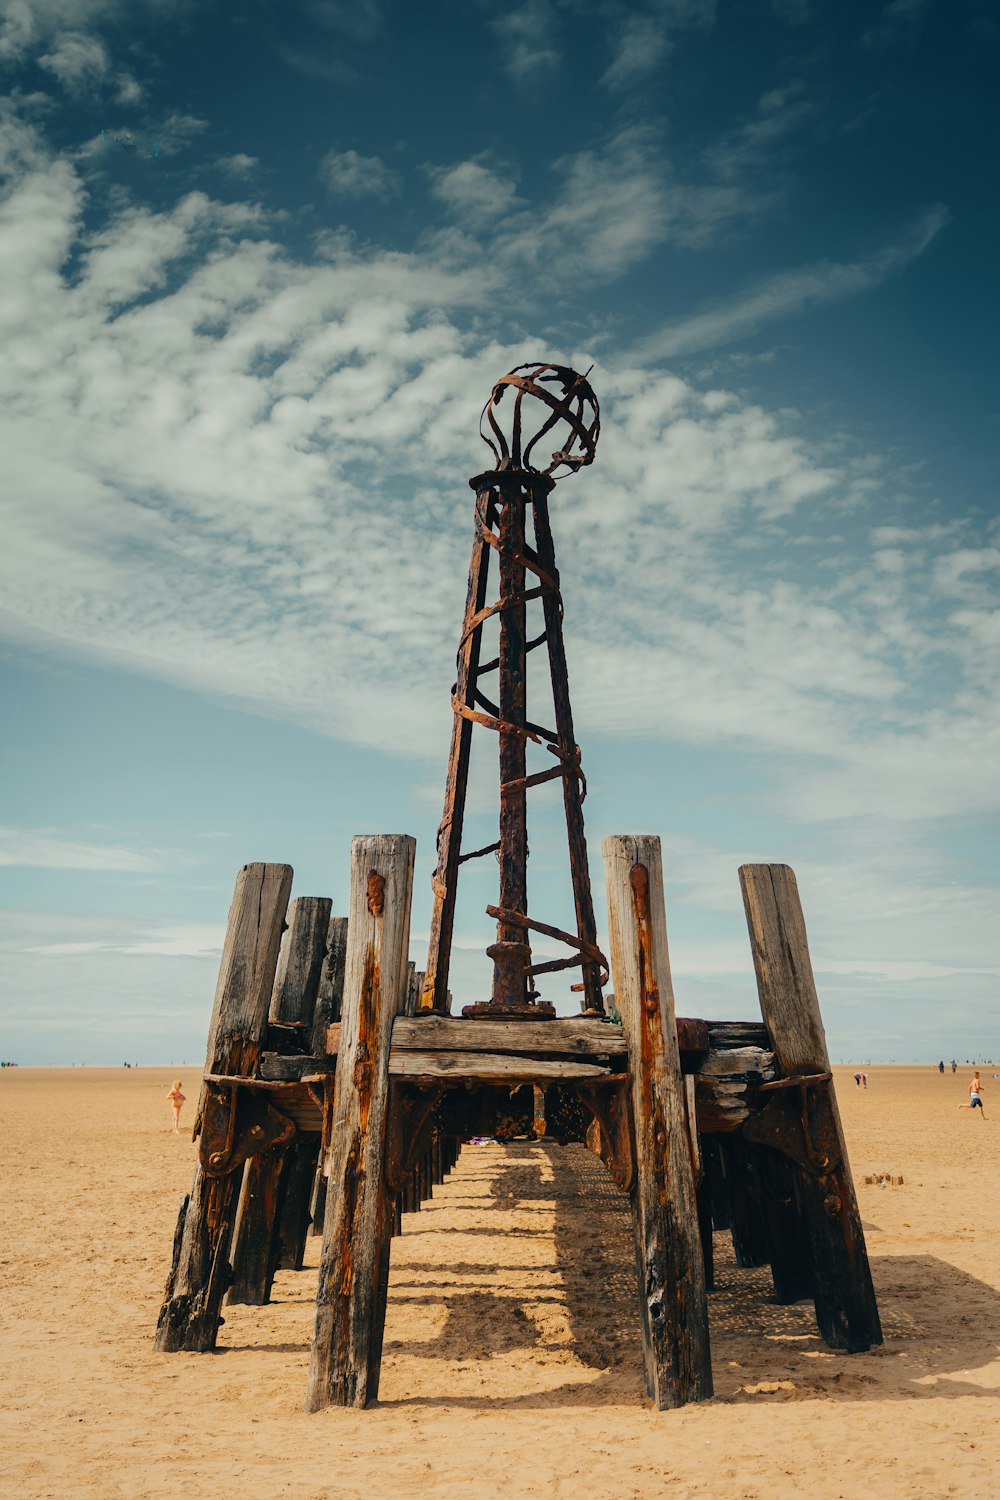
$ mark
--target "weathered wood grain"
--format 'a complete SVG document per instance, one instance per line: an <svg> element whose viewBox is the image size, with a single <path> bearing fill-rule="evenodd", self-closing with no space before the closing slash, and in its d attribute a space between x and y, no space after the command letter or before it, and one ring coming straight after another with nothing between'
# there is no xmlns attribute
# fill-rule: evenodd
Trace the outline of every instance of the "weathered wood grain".
<svg viewBox="0 0 1000 1500"><path fill-rule="evenodd" d="M287 1158L286 1147L275 1147L258 1153L247 1161L232 1242L232 1278L227 1300L231 1304L266 1305L269 1301L279 1253L278 1222L282 1192L282 1181Z"/></svg>
<svg viewBox="0 0 1000 1500"><path fill-rule="evenodd" d="M288 1157L283 1178L279 1212L277 1262L278 1269L302 1270L310 1223L310 1203L319 1148L319 1136L299 1136L288 1149Z"/></svg>
<svg viewBox="0 0 1000 1500"><path fill-rule="evenodd" d="M344 985L348 932L348 917L331 917L327 929L325 952L321 968L314 1013L311 1051L318 1055L324 1051L326 1032L329 1026L340 1020Z"/></svg>
<svg viewBox="0 0 1000 1500"><path fill-rule="evenodd" d="M208 1041L205 1073L250 1077L256 1068L267 1021L282 930L291 887L292 869L288 865L250 864L240 870L231 904ZM230 1276L228 1252L240 1183L238 1172L219 1177L206 1176L199 1165L178 1225L173 1260L157 1325L155 1347L161 1352L213 1350L221 1320L221 1304Z"/></svg>
<svg viewBox="0 0 1000 1500"><path fill-rule="evenodd" d="M427 1015L413 1018L399 1017L393 1027L392 1046L394 1051L409 1049L425 1052L434 1050L503 1053L529 1053L580 1056L622 1054L627 1049L622 1026L581 1017L540 1021L512 1021Z"/></svg>
<svg viewBox="0 0 1000 1500"><path fill-rule="evenodd" d="M388 1105L388 1061L393 1021L406 1002L407 959L415 843L411 837L386 835L355 838L352 843L350 905L340 1052L335 1078L328 1190L307 1401L308 1411L334 1405L363 1407L378 1394L394 1201L385 1183L384 1152Z"/></svg>
<svg viewBox="0 0 1000 1500"><path fill-rule="evenodd" d="M828 1074L830 1064L796 880L793 871L786 865L745 865L739 870L762 1014L783 1076ZM794 1167L799 1207L811 1250L817 1323L828 1346L857 1353L883 1341L866 1248L832 1081L821 1090L813 1090L814 1110L832 1127L837 1144L836 1159L824 1172L810 1172L800 1165Z"/></svg>
<svg viewBox="0 0 1000 1500"><path fill-rule="evenodd" d="M300 897L292 901L288 910L288 928L281 946L268 1018L274 1024L298 1024L305 1027L307 1036L312 1028L325 953L332 901L325 897Z"/></svg>
<svg viewBox="0 0 1000 1500"><path fill-rule="evenodd" d="M635 1179L631 1193L645 1370L649 1394L660 1410L711 1397L712 1383L705 1276L689 1141L670 972L659 838L650 835L610 836L603 843L615 998L627 1038L631 1068L636 1160Z"/></svg>
<svg viewBox="0 0 1000 1500"><path fill-rule="evenodd" d="M539 1079L591 1079L609 1075L610 1069L597 1063L485 1053L432 1051L422 1052L398 1051L393 1049L389 1061L390 1076L406 1077L465 1078L473 1079L529 1082Z"/></svg>
<svg viewBox="0 0 1000 1500"><path fill-rule="evenodd" d="M335 1059L326 1055L319 1057L264 1052L261 1057L259 1072L260 1078L265 1081L300 1081L306 1077L314 1078L319 1076L332 1075L335 1070Z"/></svg>

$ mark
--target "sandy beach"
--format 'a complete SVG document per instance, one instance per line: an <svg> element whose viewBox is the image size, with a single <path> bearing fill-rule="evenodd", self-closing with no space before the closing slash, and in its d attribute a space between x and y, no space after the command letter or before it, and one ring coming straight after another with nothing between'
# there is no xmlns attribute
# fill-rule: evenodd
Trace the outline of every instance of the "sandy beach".
<svg viewBox="0 0 1000 1500"><path fill-rule="evenodd" d="M175 1070L6 1070L0 1077L5 1218L0 1315L3 1494L18 1497L240 1497L482 1496L711 1496L731 1500L860 1500L982 1494L1000 1474L1000 1214L996 1192L1000 1088L986 1072L987 1122L962 1111L969 1071L871 1067L867 1092L839 1068L838 1089L886 1337L883 1348L865 1356L834 1355L819 1341L809 1303L781 1309L772 1302L769 1272L736 1269L726 1235L716 1234L718 1288L710 1300L716 1399L672 1414L652 1411L643 1392L628 1212L599 1163L581 1148L536 1145L466 1147L455 1170L394 1242L380 1402L367 1412L303 1412L318 1242L311 1238L304 1272L279 1272L271 1306L228 1308L216 1355L155 1355L152 1341L179 1201L190 1184L196 1150L187 1135L172 1135L165 1095ZM865 1173L902 1174L902 1187L864 1186ZM198 1074L181 1072L189 1101L197 1095Z"/></svg>

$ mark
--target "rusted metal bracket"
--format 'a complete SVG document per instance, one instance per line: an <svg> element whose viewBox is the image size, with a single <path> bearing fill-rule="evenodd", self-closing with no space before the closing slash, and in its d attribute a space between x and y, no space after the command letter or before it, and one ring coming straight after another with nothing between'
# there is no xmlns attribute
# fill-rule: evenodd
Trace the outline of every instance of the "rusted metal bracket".
<svg viewBox="0 0 1000 1500"><path fill-rule="evenodd" d="M405 1186L421 1148L424 1131L429 1124L436 1106L446 1091L453 1086L450 1082L423 1085L390 1079L384 1166L385 1181L391 1192L399 1192Z"/></svg>
<svg viewBox="0 0 1000 1500"><path fill-rule="evenodd" d="M824 1072L784 1078L760 1085L759 1093L772 1095L763 1108L747 1120L743 1127L743 1137L752 1143L767 1146L796 1162L812 1175L823 1176L835 1170L841 1163L840 1142L829 1091L833 1074Z"/></svg>
<svg viewBox="0 0 1000 1500"><path fill-rule="evenodd" d="M250 1157L269 1147L287 1144L296 1134L296 1124L271 1105L262 1093L240 1087L240 1080L213 1080L206 1080L199 1144L199 1157L202 1170L209 1176L222 1178L242 1166Z"/></svg>
<svg viewBox="0 0 1000 1500"><path fill-rule="evenodd" d="M581 1081L574 1085L576 1092L600 1126L600 1154L607 1167L615 1185L621 1192L629 1192L635 1179L634 1131L631 1105L630 1074L609 1074L606 1079Z"/></svg>

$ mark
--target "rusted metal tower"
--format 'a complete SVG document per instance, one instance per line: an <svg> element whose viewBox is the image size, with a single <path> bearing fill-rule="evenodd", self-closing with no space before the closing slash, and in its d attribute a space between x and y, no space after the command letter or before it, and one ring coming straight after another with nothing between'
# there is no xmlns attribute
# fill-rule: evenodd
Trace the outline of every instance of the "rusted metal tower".
<svg viewBox="0 0 1000 1500"><path fill-rule="evenodd" d="M469 480L476 494L474 540L452 702L454 717L443 816L438 832L432 922L420 1014L445 1014L459 868L468 859L496 852L499 863L499 901L486 912L497 921L497 939L487 951L495 966L491 999L463 1008L465 1017L542 1019L556 1016L553 1004L538 1000L535 977L581 964L582 1012L596 1017L605 1014L601 992L609 971L597 943L582 807L587 789L574 732L562 629L563 607L547 503L556 480L593 462L600 428L599 405L586 377L562 365L521 365L497 382L481 416L480 433L494 454L495 467ZM575 935L528 917L527 789L561 777L562 782L577 930ZM499 839L484 848L461 853L472 734L476 724L498 733L500 790ZM556 729L532 722L527 715L527 654L546 644ZM532 931L563 942L575 951L568 957L533 964L529 939ZM482 628L492 616L499 616L499 651L494 659L482 662ZM526 749L530 741L554 755L556 764L529 775ZM532 639L528 635L528 605L541 602L544 629ZM545 469L533 467L532 453L544 438L555 445ZM486 604L493 552L498 559L499 599ZM496 703L484 693L483 678L497 672Z"/></svg>

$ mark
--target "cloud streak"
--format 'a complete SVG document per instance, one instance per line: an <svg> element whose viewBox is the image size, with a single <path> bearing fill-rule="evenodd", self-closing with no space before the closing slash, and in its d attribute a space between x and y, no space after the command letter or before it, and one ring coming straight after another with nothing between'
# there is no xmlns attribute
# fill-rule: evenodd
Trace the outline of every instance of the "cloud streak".
<svg viewBox="0 0 1000 1500"><path fill-rule="evenodd" d="M0 866L60 870L148 872L161 868L160 857L129 849L108 845L77 841L48 830L27 830L0 825Z"/></svg>
<svg viewBox="0 0 1000 1500"><path fill-rule="evenodd" d="M746 339L766 325L804 311L829 305L870 291L920 257L949 222L949 211L940 204L929 208L894 242L872 255L848 262L824 261L778 274L728 301L667 325L639 343L630 357L648 363L713 349Z"/></svg>

